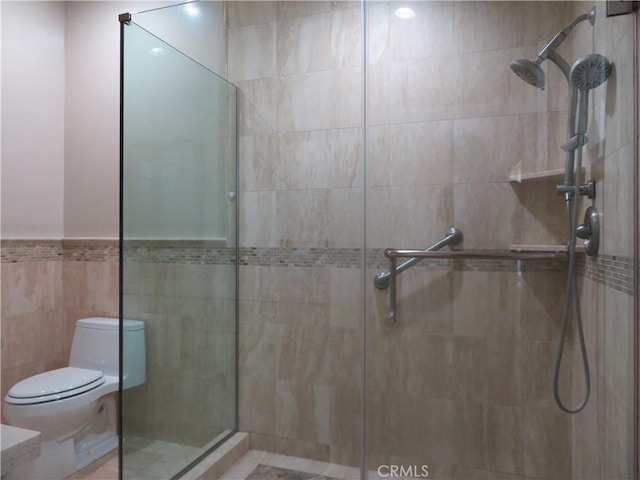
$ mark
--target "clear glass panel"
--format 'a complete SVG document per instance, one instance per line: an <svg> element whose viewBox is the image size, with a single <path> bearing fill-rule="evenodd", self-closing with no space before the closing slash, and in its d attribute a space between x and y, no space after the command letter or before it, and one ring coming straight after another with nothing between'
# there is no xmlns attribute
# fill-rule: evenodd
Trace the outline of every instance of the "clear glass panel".
<svg viewBox="0 0 640 480"><path fill-rule="evenodd" d="M324 2L234 1L228 3L229 76L240 90L239 122L241 206L240 235L240 412L240 430L250 433L252 448L308 459L291 465L292 469L315 473L326 466L315 461L335 464L325 471L328 477L358 478L362 455L363 315L362 289L363 261L363 115L362 94L363 32L360 2Z"/></svg>
<svg viewBox="0 0 640 480"><path fill-rule="evenodd" d="M122 205L122 318L144 320L146 328L146 383L123 391L122 478L171 478L236 428L236 286L237 282L236 211L236 88L212 72L136 24L124 25L124 45ZM123 370L129 368L125 337Z"/></svg>
<svg viewBox="0 0 640 480"><path fill-rule="evenodd" d="M585 410L572 416L560 410L553 399L553 376L567 290L568 262L508 260L425 260L397 277L397 323L391 327L384 324L389 311L389 292L366 283L366 452L370 479L399 475L435 478L625 478L633 477L634 297L634 121L633 114L634 16L607 18L605 2L596 2L595 26L582 20L555 51L572 66L577 59L594 52L606 56L615 67L606 83L590 91L588 142L583 151L583 180L594 179L597 197L580 199L579 224L588 205L599 208L602 231L598 256L578 255L577 282L591 376L591 395ZM445 236L448 227L459 227L465 235L461 250L565 249L567 234L564 200L554 189L564 178L565 155L560 146L567 141L570 89L560 69L551 60L541 63L546 75L546 90L536 89L513 74L509 63L522 58L533 60L556 33L595 4L578 2L409 2L413 15L398 11L396 2L366 2L367 35L366 204L367 279L391 266L382 253L385 248L425 249ZM560 374L560 397L570 407L580 404L584 395L582 360L573 315Z"/></svg>
<svg viewBox="0 0 640 480"><path fill-rule="evenodd" d="M133 15L134 21L137 25L150 32L186 55L213 71L220 73L225 72L226 64L226 43L220 33L225 31L225 1L208 0L202 2L196 1L137 13Z"/></svg>

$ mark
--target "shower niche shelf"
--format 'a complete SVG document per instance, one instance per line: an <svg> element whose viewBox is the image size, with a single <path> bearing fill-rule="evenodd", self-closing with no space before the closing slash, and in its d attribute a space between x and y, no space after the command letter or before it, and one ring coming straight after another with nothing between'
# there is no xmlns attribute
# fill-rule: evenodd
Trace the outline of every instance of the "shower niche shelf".
<svg viewBox="0 0 640 480"><path fill-rule="evenodd" d="M561 181L564 179L565 169L552 169L550 170L545 170L536 172L524 173L514 173L510 175L509 182L514 183L545 181ZM584 179L585 169L584 171L584 167L581 173Z"/></svg>

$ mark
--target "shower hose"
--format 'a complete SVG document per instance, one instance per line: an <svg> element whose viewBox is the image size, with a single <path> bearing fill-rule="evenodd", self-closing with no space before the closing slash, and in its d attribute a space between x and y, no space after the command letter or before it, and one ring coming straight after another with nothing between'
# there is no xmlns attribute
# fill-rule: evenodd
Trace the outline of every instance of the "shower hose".
<svg viewBox="0 0 640 480"><path fill-rule="evenodd" d="M589 367L584 335L583 323L581 314L579 294L577 286L576 257L576 244L577 240L576 231L578 219L578 210L579 198L578 185L580 185L580 177L582 158L582 151L580 147L577 151L575 191L572 195L568 195L566 200L567 226L569 234L568 251L569 259L566 295L562 319L562 328L559 341L554 372L553 390L555 401L561 410L570 414L577 414L586 407L590 396L591 385ZM575 316L584 374L584 396L581 402L575 407L567 407L560 398L559 387L559 381L560 371L567 333L572 310Z"/></svg>

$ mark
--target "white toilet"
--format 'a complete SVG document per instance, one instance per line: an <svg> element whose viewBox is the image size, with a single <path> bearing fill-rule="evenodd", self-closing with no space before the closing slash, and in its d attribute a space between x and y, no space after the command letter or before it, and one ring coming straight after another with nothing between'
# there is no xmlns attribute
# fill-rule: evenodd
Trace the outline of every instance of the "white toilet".
<svg viewBox="0 0 640 480"><path fill-rule="evenodd" d="M79 320L76 325L68 367L42 373L26 379L13 386L5 398L3 407L5 417L11 425L41 432L41 455L37 460L10 473L8 478L15 479L53 480L65 478L118 446L116 396L119 386L119 320L115 318L88 318ZM125 371L122 380L125 389L145 383L145 353L144 322L124 319L123 324L123 355Z"/></svg>

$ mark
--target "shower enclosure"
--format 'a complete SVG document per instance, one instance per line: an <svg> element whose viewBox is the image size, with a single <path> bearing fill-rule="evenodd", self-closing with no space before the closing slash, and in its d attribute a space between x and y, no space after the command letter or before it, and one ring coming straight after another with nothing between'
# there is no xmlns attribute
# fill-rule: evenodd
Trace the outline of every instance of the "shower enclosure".
<svg viewBox="0 0 640 480"><path fill-rule="evenodd" d="M238 422L225 427L249 433L251 448L326 463L326 476L338 478L385 478L396 475L450 479L632 478L637 471L637 331L635 313L637 303L636 66L636 14L607 17L605 2L312 2L226 2L226 79L238 87L238 190L229 186L214 204L229 206L228 191L238 192L238 289L224 292L238 300ZM588 122L576 126L584 136L570 144L566 128L576 104L564 73L549 62L538 64L547 78L543 90L529 85L510 70L514 59L535 59L545 48L573 65L594 54L605 56L611 67L607 79L579 92ZM169 327L177 339L190 326L190 305L165 298L165 290L180 289L178 275L188 267L159 261L143 271L127 255L162 257L139 246L137 232L125 257L124 275L150 280L164 302L152 305L130 293L137 316L159 327L182 317ZM134 398L124 391L125 470L128 423L146 440L169 416L137 416L155 396ZM159 205L177 208L176 199L154 188L143 193L138 182L130 196L151 207L136 218L149 223ZM575 233L586 236L583 217L589 206L599 211L600 234L597 254L588 256ZM593 180L595 195L579 195L565 175L567 148L582 156L571 179ZM168 341L157 353L162 368L181 377L176 361L189 350ZM564 355L557 374L558 395L570 410L588 398L583 410L570 415L554 402L554 367L560 346ZM579 302L590 376L590 396L586 396L583 358L576 318ZM218 409L217 391L198 394L188 409ZM578 301L568 302L570 317L566 338L562 343L563 307L573 290ZM144 105L138 127L160 116ZM386 273L413 256L421 258L395 275ZM219 287L202 272L197 288ZM191 357L213 363L217 349ZM577 220L567 227L565 211L577 208ZM296 469L321 469L318 463L297 462ZM190 94L190 100L202 109L204 94ZM154 145L151 151L167 154L173 150ZM236 89L216 78L228 94ZM173 284L155 272L164 268Z"/></svg>
<svg viewBox="0 0 640 480"><path fill-rule="evenodd" d="M607 18L605 2L412 2L413 19L398 18L394 2L367 4L366 25L367 78L366 144L366 237L369 268L366 309L366 465L375 472L380 465L426 465L434 478L631 478L634 474L634 386L636 321L634 315L635 154L634 111L635 15ZM561 411L554 400L554 370L562 327L569 261L545 256L551 252L565 252L577 225L568 232L565 223L565 198L556 194L556 186L565 183L567 124L576 107L563 72L549 61L541 66L547 75L544 91L520 80L508 67L517 58L565 58L570 70L578 60L595 53L606 56L614 65L607 82L581 95L590 95L589 119L579 179L595 181L595 198L575 195L580 225L587 206L598 208L602 227L599 254L587 257L577 239L576 282L591 373L591 394L584 410L574 416ZM440 240L450 226L465 233L459 254L426 260L398 276L396 326L386 327L388 292L372 288L371 276L391 267L378 248L422 249ZM559 398L572 409L586 398L576 303L569 303L571 318L558 380ZM497 250L506 255L471 258L464 252ZM582 21L567 29L574 19L586 19L595 6L595 22Z"/></svg>
<svg viewBox="0 0 640 480"><path fill-rule="evenodd" d="M199 55L198 46L210 39L216 18L223 14L222 3L210 2L200 5L185 5L121 16L122 52L121 317L145 321L146 329L147 371L145 385L121 391L122 425L121 478L172 478L236 430L236 285L237 281L236 186L236 88L184 52L196 56L201 63L208 60ZM127 364L126 350L121 361Z"/></svg>

